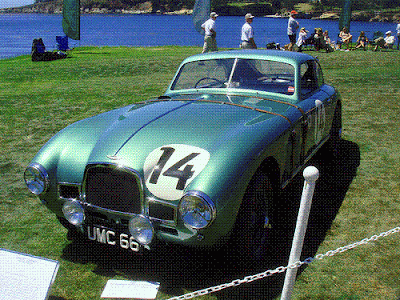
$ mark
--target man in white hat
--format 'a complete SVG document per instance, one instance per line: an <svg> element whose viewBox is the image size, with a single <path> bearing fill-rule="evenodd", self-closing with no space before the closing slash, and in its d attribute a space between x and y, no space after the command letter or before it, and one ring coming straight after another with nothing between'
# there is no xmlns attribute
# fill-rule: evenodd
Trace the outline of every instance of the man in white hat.
<svg viewBox="0 0 400 300"><path fill-rule="evenodd" d="M216 40L216 24L215 22L218 16L218 14L214 12L210 13L210 17L206 22L201 25L202 29L205 31L204 44L202 53L205 53L209 51L218 51Z"/></svg>
<svg viewBox="0 0 400 300"><path fill-rule="evenodd" d="M245 16L246 23L242 26L241 35L241 48L244 49L257 49L257 47L254 40L254 31L251 25L253 21L254 16L250 13L247 13Z"/></svg>
<svg viewBox="0 0 400 300"><path fill-rule="evenodd" d="M384 38L379 38L375 40L376 45L374 49L374 51L377 51L378 47L387 48L392 49L395 41L394 35L393 37L391 31L388 31L385 33L386 37Z"/></svg>

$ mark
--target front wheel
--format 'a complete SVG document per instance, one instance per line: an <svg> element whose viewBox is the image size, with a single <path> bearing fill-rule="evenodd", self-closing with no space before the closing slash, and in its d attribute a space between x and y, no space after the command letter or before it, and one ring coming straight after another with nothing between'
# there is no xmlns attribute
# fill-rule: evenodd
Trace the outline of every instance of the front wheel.
<svg viewBox="0 0 400 300"><path fill-rule="evenodd" d="M263 259L266 253L268 240L271 229L271 203L273 203L274 191L270 179L264 174L254 175L248 186L239 211L232 236L233 247L239 251L244 263L256 263Z"/></svg>

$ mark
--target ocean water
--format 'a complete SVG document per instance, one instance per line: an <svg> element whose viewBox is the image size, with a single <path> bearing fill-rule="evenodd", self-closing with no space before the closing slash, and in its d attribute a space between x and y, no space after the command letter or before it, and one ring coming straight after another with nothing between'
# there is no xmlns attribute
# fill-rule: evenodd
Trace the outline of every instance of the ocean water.
<svg viewBox="0 0 400 300"><path fill-rule="evenodd" d="M185 15L145 15L81 15L81 41L70 40L70 46L161 46L165 45L202 46L203 38L194 28L191 16ZM42 37L48 51L56 48L55 36L63 35L61 15L34 14L0 14L0 59L30 54L33 38ZM275 42L283 45L289 42L286 34L287 18L271 18L259 17L254 19L253 26L255 33L255 40L259 48L270 42ZM240 31L244 21L244 17L236 16L220 16L217 20L217 45L222 48L238 48L240 41ZM350 30L353 36L357 37L360 31L365 31L371 39L375 31L385 32L389 30L395 31L396 24L392 23L362 22L352 22ZM300 27L304 27L311 32L318 26L329 31L332 40L336 40L339 32L338 27L338 21L299 19Z"/></svg>

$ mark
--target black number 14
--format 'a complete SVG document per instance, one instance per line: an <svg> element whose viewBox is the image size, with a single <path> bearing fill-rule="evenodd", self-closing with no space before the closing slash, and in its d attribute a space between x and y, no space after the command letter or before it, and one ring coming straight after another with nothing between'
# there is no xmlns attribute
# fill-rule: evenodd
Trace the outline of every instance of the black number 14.
<svg viewBox="0 0 400 300"><path fill-rule="evenodd" d="M201 153L193 153L187 156L176 163L168 169L163 173L162 172L166 164L171 157L175 150L174 148L168 147L164 147L160 149L164 151L155 167L150 179L149 182L153 184L157 184L160 175L171 177L177 178L179 179L176 188L178 190L184 190L187 180L193 177L194 171L192 171L193 165L186 165L183 170L178 170L183 166L200 154Z"/></svg>

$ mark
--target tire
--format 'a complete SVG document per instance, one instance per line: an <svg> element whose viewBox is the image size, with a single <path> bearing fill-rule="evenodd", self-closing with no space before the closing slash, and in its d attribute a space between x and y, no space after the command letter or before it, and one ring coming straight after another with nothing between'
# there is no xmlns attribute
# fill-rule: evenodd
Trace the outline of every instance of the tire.
<svg viewBox="0 0 400 300"><path fill-rule="evenodd" d="M274 195L274 190L271 181L267 175L263 174L256 174L249 183L238 214L232 237L233 248L238 250L242 262L246 264L251 264L258 263L264 258L267 251L267 245L268 239L271 229L270 218L272 214L271 208L272 206Z"/></svg>

